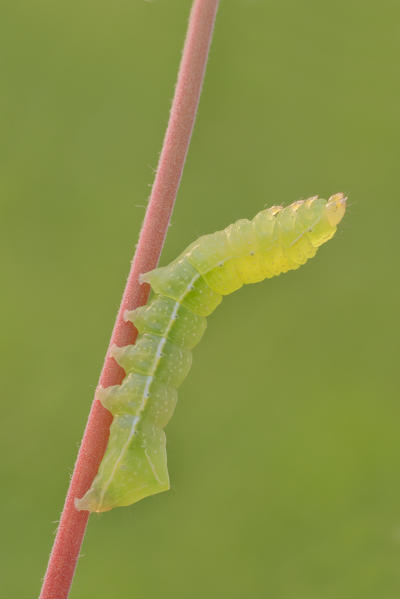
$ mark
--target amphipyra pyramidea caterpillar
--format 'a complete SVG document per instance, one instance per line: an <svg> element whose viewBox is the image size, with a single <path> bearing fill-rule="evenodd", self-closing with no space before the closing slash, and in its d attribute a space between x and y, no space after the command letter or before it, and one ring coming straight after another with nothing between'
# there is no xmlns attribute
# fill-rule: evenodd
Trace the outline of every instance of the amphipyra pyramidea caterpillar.
<svg viewBox="0 0 400 599"><path fill-rule="evenodd" d="M140 280L150 284L155 295L149 304L126 313L126 320L132 322L140 333L136 344L111 348L112 355L127 374L120 385L97 389L97 398L114 415L107 449L91 487L83 497L75 500L76 509L100 512L131 504L147 496L167 490L170 486L167 465L165 427L172 415L177 401L177 389L188 373L192 359L191 349L200 341L206 327L206 317L212 313L222 300L222 296L232 293L244 284L255 283L299 267L316 254L317 248L332 237L345 212L347 198L342 194L335 194L328 201L315 197L295 202L287 207L275 206L260 212L251 220L243 219L216 233L203 236L193 243L168 266L158 268L142 275Z"/></svg>

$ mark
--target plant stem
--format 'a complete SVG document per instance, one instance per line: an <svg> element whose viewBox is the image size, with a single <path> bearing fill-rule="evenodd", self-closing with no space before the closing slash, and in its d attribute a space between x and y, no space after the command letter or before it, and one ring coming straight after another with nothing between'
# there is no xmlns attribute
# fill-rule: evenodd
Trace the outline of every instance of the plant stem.
<svg viewBox="0 0 400 599"><path fill-rule="evenodd" d="M125 373L108 354L113 343L121 346L134 343L138 333L133 325L124 321L123 316L126 309L132 309L146 303L149 292L149 285L139 285L139 274L156 268L164 242L180 181L195 119L219 0L195 0L192 8L172 106L156 175L136 250L98 384L104 387L121 383ZM112 415L94 398L74 469L39 599L67 599L89 516L87 511L77 511L74 506L74 497L81 497L91 485L106 448Z"/></svg>

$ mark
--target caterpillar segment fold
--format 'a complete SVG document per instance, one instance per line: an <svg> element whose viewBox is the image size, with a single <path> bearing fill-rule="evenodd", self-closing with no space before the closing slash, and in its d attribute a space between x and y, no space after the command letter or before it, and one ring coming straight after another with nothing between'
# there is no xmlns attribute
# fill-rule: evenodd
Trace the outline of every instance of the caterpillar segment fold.
<svg viewBox="0 0 400 599"><path fill-rule="evenodd" d="M148 305L126 312L125 318L134 324L140 333L136 344L112 348L112 355L127 374L120 385L97 390L97 398L114 415L107 449L91 488L83 497L75 500L77 509L100 512L131 504L145 497L168 489L170 485L167 467L166 444L164 428L172 416L177 400L177 389L188 373L192 359L191 349L200 341L206 327L206 319L222 301L222 297L235 291L245 284L255 283L299 267L315 255L319 247L331 239L346 210L346 196L337 194L326 200L315 197L296 202L285 208L277 206L261 211L251 220L240 220L221 231L200 237L169 265L143 274L140 281L150 284L155 295Z"/></svg>

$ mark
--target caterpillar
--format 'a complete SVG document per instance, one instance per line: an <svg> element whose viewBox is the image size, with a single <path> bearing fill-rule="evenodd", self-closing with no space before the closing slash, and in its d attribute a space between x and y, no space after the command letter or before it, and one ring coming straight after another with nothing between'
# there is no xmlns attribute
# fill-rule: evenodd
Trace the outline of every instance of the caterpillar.
<svg viewBox="0 0 400 599"><path fill-rule="evenodd" d="M131 504L147 496L170 489L167 465L165 427L173 414L177 399L177 390L191 367L193 347L199 342L206 328L206 319L222 301L222 297L235 291L243 285L258 282L297 268L316 254L318 248L332 237L345 212L346 197L341 192L326 200L315 197L293 203L287 207L275 206L261 211L252 220L242 219L216 233L203 236L189 246L168 266L157 268L142 275L140 281L150 284L155 295L150 304L125 313L125 319L133 323L140 334L135 345L113 346L110 353L127 374L121 384L97 390L97 397L113 416L107 449L91 487L81 499L75 499L76 509L100 512Z"/></svg>

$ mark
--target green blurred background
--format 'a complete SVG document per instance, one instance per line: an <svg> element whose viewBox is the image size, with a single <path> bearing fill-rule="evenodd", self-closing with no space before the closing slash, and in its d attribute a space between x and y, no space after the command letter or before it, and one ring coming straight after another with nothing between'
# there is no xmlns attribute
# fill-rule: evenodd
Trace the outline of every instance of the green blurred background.
<svg viewBox="0 0 400 599"><path fill-rule="evenodd" d="M209 321L209 331L195 352L193 370L181 390L177 411L167 430L171 491L91 519L70 598L164 598L393 599L400 595L400 521L398 372L394 367L399 329L398 231L400 212L398 197L400 5L392 0L287 1L225 0L221 4L198 118L162 262L166 263L196 237L258 212L266 205L343 191L349 194L349 209L336 237L303 269L245 289L227 298ZM2 273L2 545L0 588L4 597L36 597L139 231L165 128L190 7L188 0L57 0L2 0L0 12L0 166Z"/></svg>

